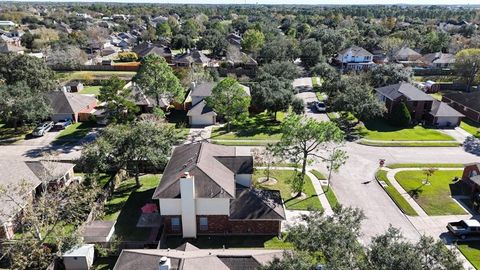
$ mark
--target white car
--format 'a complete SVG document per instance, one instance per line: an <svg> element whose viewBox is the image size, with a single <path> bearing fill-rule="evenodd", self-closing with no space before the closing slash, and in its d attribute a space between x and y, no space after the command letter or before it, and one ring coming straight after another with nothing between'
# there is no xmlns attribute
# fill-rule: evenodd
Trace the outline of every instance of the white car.
<svg viewBox="0 0 480 270"><path fill-rule="evenodd" d="M39 125L33 130L32 135L36 137L40 137L44 135L54 126L54 122L52 121L47 121L45 122L44 122Z"/></svg>

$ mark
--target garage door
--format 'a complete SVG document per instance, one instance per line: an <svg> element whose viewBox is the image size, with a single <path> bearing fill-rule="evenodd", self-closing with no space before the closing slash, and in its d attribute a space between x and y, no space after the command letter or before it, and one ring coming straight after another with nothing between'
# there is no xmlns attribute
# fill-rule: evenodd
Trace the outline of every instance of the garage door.
<svg viewBox="0 0 480 270"><path fill-rule="evenodd" d="M213 125L214 123L214 117L212 116L192 116L191 118L191 122L190 124L194 126L198 126Z"/></svg>
<svg viewBox="0 0 480 270"><path fill-rule="evenodd" d="M436 123L439 126L456 126L458 122L458 118L456 117L438 117Z"/></svg>

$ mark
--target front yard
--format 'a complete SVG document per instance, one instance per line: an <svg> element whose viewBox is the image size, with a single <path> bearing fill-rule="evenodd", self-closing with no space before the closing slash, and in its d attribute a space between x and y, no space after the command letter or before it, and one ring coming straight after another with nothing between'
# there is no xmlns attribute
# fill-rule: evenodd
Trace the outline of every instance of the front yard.
<svg viewBox="0 0 480 270"><path fill-rule="evenodd" d="M475 242L470 242L458 243L458 246L457 246L460 251L467 259L476 269L480 269L480 241L473 241Z"/></svg>
<svg viewBox="0 0 480 270"><path fill-rule="evenodd" d="M428 215L454 215L467 214L460 205L452 199L450 185L455 177L461 177L463 171L459 170L437 170L433 175L429 177L429 184L425 184L424 181L426 177L422 170L416 170L412 171L400 171L394 176L397 181L422 208Z"/></svg>
<svg viewBox="0 0 480 270"><path fill-rule="evenodd" d="M303 190L303 193L305 193L305 198L293 198L292 194L292 190L290 185L290 181L294 178L295 174L295 170L271 170L271 177L277 180L277 183L270 185L265 185L258 183L258 179L265 176L265 170L255 170L253 177L254 185L263 188L273 190L279 190L280 192L286 208L290 210L319 210L323 209L312 183L309 177L305 175L305 182Z"/></svg>
<svg viewBox="0 0 480 270"><path fill-rule="evenodd" d="M64 141L77 141L82 139L83 138L97 126L97 124L93 122L77 122L79 123L74 123L62 130L56 138L54 142L54 143L58 143Z"/></svg>
<svg viewBox="0 0 480 270"><path fill-rule="evenodd" d="M426 128L419 125L408 128L401 128L390 125L386 120L380 119L375 119L377 120L365 121L365 127L360 128L360 132L364 138L369 140L388 141L454 141L454 139L450 136L440 132L434 129Z"/></svg>
<svg viewBox="0 0 480 270"><path fill-rule="evenodd" d="M26 126L22 126L17 128L17 130L16 130L12 127L7 127L5 123L0 123L0 140L7 140L11 141L11 142L20 140L25 138L25 136L29 134L32 130L32 127Z"/></svg>
<svg viewBox="0 0 480 270"><path fill-rule="evenodd" d="M474 122L466 118L464 119L463 119L460 125L460 127L477 138L480 138L480 124Z"/></svg>
<svg viewBox="0 0 480 270"><path fill-rule="evenodd" d="M403 212L407 215L412 216L418 216L418 214L399 192L391 183L388 179L387 176L387 171L383 170L379 170L376 174L376 179L379 181L384 181L387 186L384 187L385 190L390 197L396 204L401 210Z"/></svg>
<svg viewBox="0 0 480 270"><path fill-rule="evenodd" d="M115 233L121 240L128 241L139 241L146 240L150 233L150 228L137 228L136 224L141 214L141 207L150 202L153 202L151 198L160 180L161 175L146 175L141 177L140 181L142 185L139 189L135 185L135 179L132 178L122 181L105 205L105 211L104 220L112 221L116 220Z"/></svg>

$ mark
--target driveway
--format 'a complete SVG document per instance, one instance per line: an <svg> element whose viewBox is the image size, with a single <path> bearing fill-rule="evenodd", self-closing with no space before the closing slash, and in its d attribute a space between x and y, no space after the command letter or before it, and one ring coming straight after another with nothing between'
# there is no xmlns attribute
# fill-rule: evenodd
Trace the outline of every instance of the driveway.
<svg viewBox="0 0 480 270"><path fill-rule="evenodd" d="M313 110L311 106L308 105L312 103L313 102L318 101L318 100L314 92L302 92L295 95L295 96L303 100L305 104L305 113L306 115L315 119L318 121L329 121L329 119L326 113L319 113Z"/></svg>

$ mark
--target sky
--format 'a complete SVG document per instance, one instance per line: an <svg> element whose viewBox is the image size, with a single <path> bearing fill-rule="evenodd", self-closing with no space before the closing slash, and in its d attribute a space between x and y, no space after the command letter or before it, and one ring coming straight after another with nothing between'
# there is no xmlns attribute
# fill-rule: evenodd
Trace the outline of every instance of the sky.
<svg viewBox="0 0 480 270"><path fill-rule="evenodd" d="M355 5L364 4L392 4L435 5L480 5L480 0L391 0L387 1L383 0L21 0L24 2L95 2L111 2L134 3L169 3L192 4L270 4L304 4L317 5L334 4L346 5L357 4Z"/></svg>

